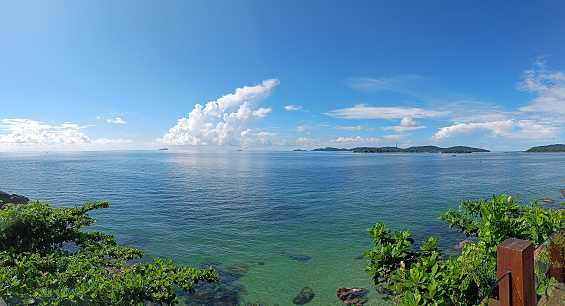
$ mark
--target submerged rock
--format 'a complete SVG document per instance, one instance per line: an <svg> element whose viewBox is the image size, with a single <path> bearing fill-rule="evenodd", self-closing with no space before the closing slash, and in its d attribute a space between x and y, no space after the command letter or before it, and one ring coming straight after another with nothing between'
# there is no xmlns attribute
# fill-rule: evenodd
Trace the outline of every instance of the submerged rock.
<svg viewBox="0 0 565 306"><path fill-rule="evenodd" d="M546 198L542 199L541 200L541 201L549 203L555 203L556 201L552 199Z"/></svg>
<svg viewBox="0 0 565 306"><path fill-rule="evenodd" d="M368 299L358 299L369 293L369 290L362 288L354 288L342 287L337 290L337 298L345 302L343 303L354 305L362 305L366 303Z"/></svg>
<svg viewBox="0 0 565 306"><path fill-rule="evenodd" d="M218 283L208 283L204 282L196 284L194 287L196 291L196 294L191 294L181 291L174 291L182 299L184 304L191 306L202 305L231 305L235 306L239 305L240 296L245 292L245 287L237 281L247 273L249 265L245 264L231 265L224 268L221 262L214 262L213 261L204 263L200 266L204 268L207 266L213 266L218 274Z"/></svg>
<svg viewBox="0 0 565 306"><path fill-rule="evenodd" d="M313 299L315 295L312 289L308 286L305 286L301 291L293 300L293 303L297 305L303 305L308 303Z"/></svg>
<svg viewBox="0 0 565 306"><path fill-rule="evenodd" d="M306 261L311 259L311 256L299 254L287 254L288 257L293 260L302 261Z"/></svg>
<svg viewBox="0 0 565 306"><path fill-rule="evenodd" d="M473 242L470 240L464 240L462 241L453 247L454 249L458 250L462 250L466 244L471 243Z"/></svg>

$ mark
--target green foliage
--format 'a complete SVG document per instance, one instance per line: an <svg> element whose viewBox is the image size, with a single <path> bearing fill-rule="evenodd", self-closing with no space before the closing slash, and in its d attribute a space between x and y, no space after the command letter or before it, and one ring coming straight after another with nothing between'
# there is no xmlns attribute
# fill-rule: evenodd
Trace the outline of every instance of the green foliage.
<svg viewBox="0 0 565 306"><path fill-rule="evenodd" d="M534 201L526 206L509 196L503 195L498 197L494 196L491 201L480 200L475 202L462 200L458 211L450 210L437 218L478 241L466 244L458 258L451 256L445 260L441 260L441 253L435 245L436 237L426 238L419 251L412 247L414 240L409 237L409 231L393 233L382 224L378 223L368 230L375 246L365 254L369 261L366 270L371 276L375 286L384 286L396 292L401 305L467 305L474 304L496 280L496 245L511 237L532 241L534 245L538 245L565 222L565 211L544 210L538 202Z"/></svg>
<svg viewBox="0 0 565 306"><path fill-rule="evenodd" d="M194 285L200 281L217 282L217 275L211 267L203 270L174 266L170 260L157 258L150 262L138 263L126 268L127 260L140 259L145 255L142 250L117 245L113 236L97 232L84 232L80 229L97 221L86 214L94 209L107 208L110 204L106 202L92 203L73 208L52 208L48 203L32 202L26 205L10 205L0 212L0 294L9 302L21 304L48 305L112 305L137 304L148 301L170 304L177 304L176 295L171 292L172 286L177 286L187 292L194 292ZM76 252L69 251L70 246L75 246Z"/></svg>

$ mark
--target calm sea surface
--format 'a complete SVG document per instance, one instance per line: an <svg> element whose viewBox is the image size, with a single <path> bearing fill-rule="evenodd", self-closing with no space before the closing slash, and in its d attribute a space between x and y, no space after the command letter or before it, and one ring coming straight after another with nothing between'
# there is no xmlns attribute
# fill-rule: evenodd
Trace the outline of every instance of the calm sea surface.
<svg viewBox="0 0 565 306"><path fill-rule="evenodd" d="M461 154L357 154L345 152L207 152L124 151L120 152L32 153L0 153L0 190L24 195L33 200L48 201L51 205L68 207L96 201L109 201L111 208L91 213L101 220L92 228L114 235L121 244L144 249L149 257L171 258L176 264L197 267L208 264L220 271L222 285L200 287L196 295L180 298L184 304L219 304L218 299L228 304L262 303L268 305L292 305L292 299L307 285L313 289L315 297L309 305L344 305L336 297L336 289L343 287L363 287L371 290L368 306L388 303L371 286L369 277L364 273L365 259L359 257L372 246L366 230L377 222L384 222L394 230L409 229L417 241L426 236L439 235L439 243L448 254L456 254L452 246L464 238L434 219L443 211L457 208L461 199L491 198L493 194L521 195L526 203L534 199L552 198L560 202L564 200L558 190L565 189L565 154L485 153Z"/></svg>

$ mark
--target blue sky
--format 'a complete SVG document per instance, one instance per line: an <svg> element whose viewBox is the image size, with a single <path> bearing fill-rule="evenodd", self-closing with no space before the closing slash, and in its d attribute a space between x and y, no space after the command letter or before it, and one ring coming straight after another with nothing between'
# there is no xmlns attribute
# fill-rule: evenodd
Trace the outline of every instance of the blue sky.
<svg viewBox="0 0 565 306"><path fill-rule="evenodd" d="M0 7L0 150L85 150L208 147L237 147L285 150L297 148L377 146L456 145L482 146L492 150L522 150L537 145L564 143L565 109L565 2L561 1L401 1L137 1L1 1Z"/></svg>

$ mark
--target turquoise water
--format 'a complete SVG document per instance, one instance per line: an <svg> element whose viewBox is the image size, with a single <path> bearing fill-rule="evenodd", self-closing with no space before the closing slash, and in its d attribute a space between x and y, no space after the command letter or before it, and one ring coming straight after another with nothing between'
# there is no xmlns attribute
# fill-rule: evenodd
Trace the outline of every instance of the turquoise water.
<svg viewBox="0 0 565 306"><path fill-rule="evenodd" d="M489 198L494 194L520 194L526 201L547 198L564 201L558 189L565 189L565 154L478 153L453 156L449 154L358 154L343 152L232 152L195 152L145 151L53 153L4 153L0 155L0 190L66 207L97 201L109 201L111 208L91 214L101 220L93 228L115 235L119 243L144 249L149 257L168 257L177 264L197 267L212 263L220 272L224 285L220 288L200 287L199 292L213 292L208 300L202 295L181 298L184 304L206 303L215 304L211 299L221 295L226 304L262 303L269 305L292 305L292 299L304 286L310 286L316 295L309 305L343 305L336 297L336 290L343 286L371 288L369 305L380 305L388 303L372 287L364 270L365 260L358 258L372 246L366 230L377 222L384 222L393 229L402 230L409 228L417 241L426 236L439 235L439 243L448 253L456 254L452 247L463 238L435 219L437 215L451 208L457 208L461 199Z"/></svg>

